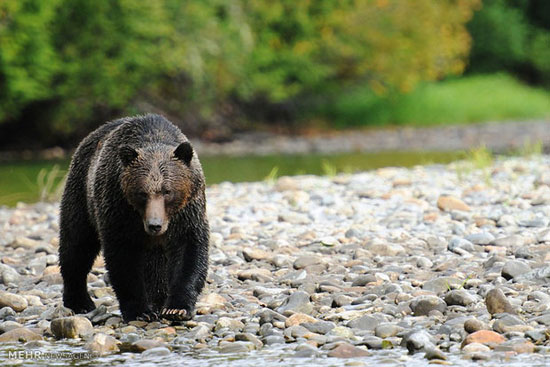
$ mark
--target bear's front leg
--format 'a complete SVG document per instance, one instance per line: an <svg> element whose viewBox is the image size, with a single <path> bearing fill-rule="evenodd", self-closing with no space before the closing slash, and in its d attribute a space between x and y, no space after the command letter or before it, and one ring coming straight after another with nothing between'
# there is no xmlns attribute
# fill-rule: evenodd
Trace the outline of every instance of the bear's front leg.
<svg viewBox="0 0 550 367"><path fill-rule="evenodd" d="M144 266L143 252L136 249L132 249L121 247L116 247L106 246L104 255L107 269L109 273L110 280L118 300L121 313L125 322L135 320L152 321L158 318L153 311L148 301L143 278Z"/></svg>
<svg viewBox="0 0 550 367"><path fill-rule="evenodd" d="M168 268L170 281L169 286L168 296L164 307L161 311L160 317L170 320L177 321L189 320L194 316L196 301L204 286L207 275L208 267L208 249L209 233L206 225L200 225L195 228L177 242L172 244L170 251L171 255L169 258L171 262Z"/></svg>

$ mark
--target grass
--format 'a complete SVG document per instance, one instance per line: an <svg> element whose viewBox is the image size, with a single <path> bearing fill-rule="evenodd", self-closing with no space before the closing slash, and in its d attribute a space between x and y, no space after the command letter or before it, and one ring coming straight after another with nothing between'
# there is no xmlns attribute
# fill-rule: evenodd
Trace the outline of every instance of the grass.
<svg viewBox="0 0 550 367"><path fill-rule="evenodd" d="M471 123L488 121L521 120L544 118L550 118L550 92L525 85L506 74L495 74L491 75L476 75L436 82L423 84L410 94L386 96L378 96L365 86L336 95L334 101L320 108L316 113L329 121L331 126L336 128L394 125L427 126L452 123Z"/></svg>

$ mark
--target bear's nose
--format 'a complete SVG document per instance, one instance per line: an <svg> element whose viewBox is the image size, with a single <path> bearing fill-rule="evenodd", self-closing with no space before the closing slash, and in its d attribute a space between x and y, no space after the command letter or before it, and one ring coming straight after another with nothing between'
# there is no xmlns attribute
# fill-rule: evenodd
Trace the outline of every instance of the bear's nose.
<svg viewBox="0 0 550 367"><path fill-rule="evenodd" d="M150 232L155 233L159 233L162 228L162 226L157 224L149 224L148 227Z"/></svg>
<svg viewBox="0 0 550 367"><path fill-rule="evenodd" d="M146 224L147 224L147 229L150 234L158 234L162 229L162 220L159 218L155 218L148 220Z"/></svg>

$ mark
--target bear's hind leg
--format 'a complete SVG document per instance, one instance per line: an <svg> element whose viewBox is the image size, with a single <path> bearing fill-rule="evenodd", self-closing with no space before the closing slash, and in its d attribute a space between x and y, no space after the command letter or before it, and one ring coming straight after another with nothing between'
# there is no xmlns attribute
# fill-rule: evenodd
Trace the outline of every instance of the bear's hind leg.
<svg viewBox="0 0 550 367"><path fill-rule="evenodd" d="M71 233L76 231L77 226L66 232L60 241L59 261L64 284L63 295L63 300L64 306L70 308L76 313L86 313L96 308L95 305L87 291L87 276L100 249L100 245L94 233L83 233L80 229L79 233Z"/></svg>

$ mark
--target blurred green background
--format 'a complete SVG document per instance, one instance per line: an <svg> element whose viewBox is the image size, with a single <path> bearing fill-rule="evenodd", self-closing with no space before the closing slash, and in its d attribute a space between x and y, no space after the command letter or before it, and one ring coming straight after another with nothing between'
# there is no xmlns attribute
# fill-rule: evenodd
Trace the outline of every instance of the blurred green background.
<svg viewBox="0 0 550 367"><path fill-rule="evenodd" d="M135 0L4 0L0 3L0 150L39 149L56 145L72 148L81 137L106 120L128 114L151 112L162 113L181 126L188 135L214 140L229 139L234 132L252 129L299 130L391 125L422 125L550 117L550 1L544 0L356 0L265 0L158 0L147 2Z"/></svg>

